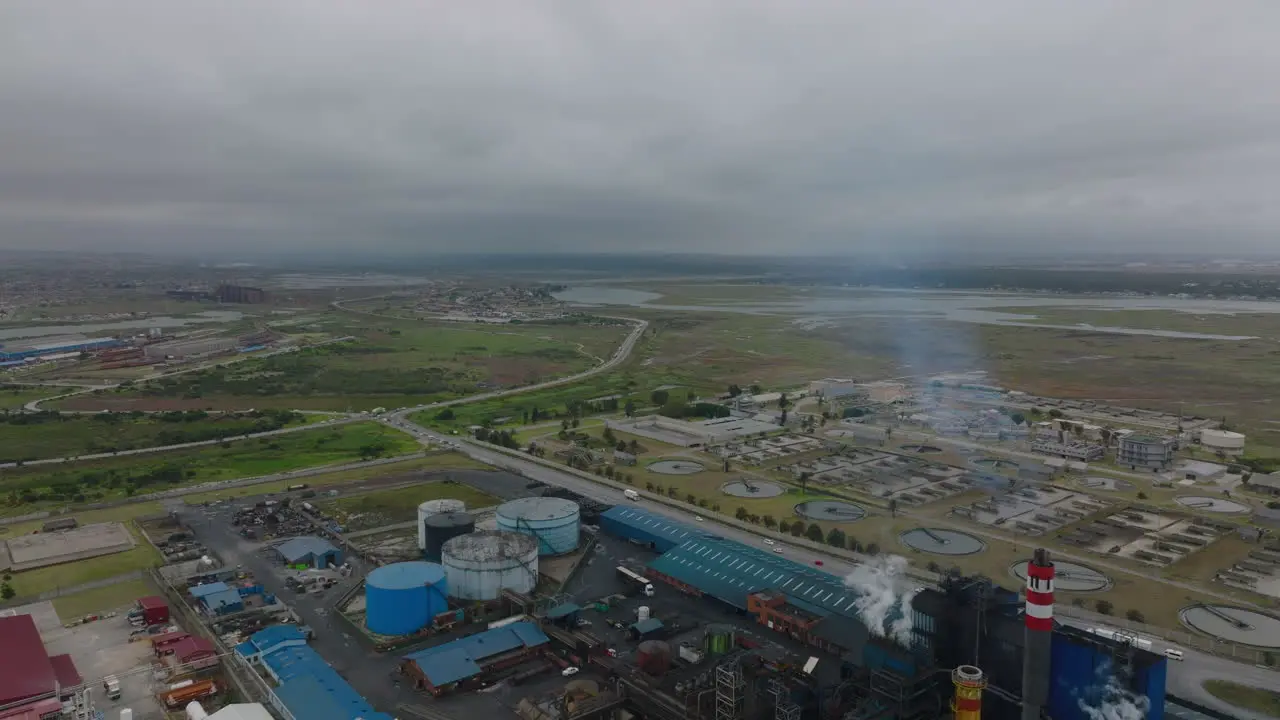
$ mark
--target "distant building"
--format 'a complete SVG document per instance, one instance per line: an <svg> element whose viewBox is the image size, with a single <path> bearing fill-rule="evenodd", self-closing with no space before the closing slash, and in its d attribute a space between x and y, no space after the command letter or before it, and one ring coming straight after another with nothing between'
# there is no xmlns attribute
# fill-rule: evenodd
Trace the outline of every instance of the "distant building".
<svg viewBox="0 0 1280 720"><path fill-rule="evenodd" d="M216 299L222 303L249 304L258 304L266 302L267 294L265 290L258 288L226 284L218 286L214 294Z"/></svg>
<svg viewBox="0 0 1280 720"><path fill-rule="evenodd" d="M315 568L322 569L332 565L336 566L342 563L342 552L326 540L312 536L294 537L275 548L287 565L305 564Z"/></svg>
<svg viewBox="0 0 1280 720"><path fill-rule="evenodd" d="M1100 444L1081 442L1059 442L1052 440L1034 440L1031 445L1031 449L1036 452L1086 462L1101 460L1105 454L1105 448Z"/></svg>
<svg viewBox="0 0 1280 720"><path fill-rule="evenodd" d="M238 344L234 338L216 337L199 338L147 345L144 350L145 356L153 360L174 359L181 359L212 354L234 350Z"/></svg>
<svg viewBox="0 0 1280 720"><path fill-rule="evenodd" d="M1116 459L1117 464L1134 469L1144 468L1154 470L1165 470L1173 463L1176 440L1172 437L1147 435L1135 433L1120 439Z"/></svg>
<svg viewBox="0 0 1280 720"><path fill-rule="evenodd" d="M1265 475L1255 475L1251 477L1247 485L1248 488L1266 494L1273 496L1280 496L1280 473L1273 473Z"/></svg>

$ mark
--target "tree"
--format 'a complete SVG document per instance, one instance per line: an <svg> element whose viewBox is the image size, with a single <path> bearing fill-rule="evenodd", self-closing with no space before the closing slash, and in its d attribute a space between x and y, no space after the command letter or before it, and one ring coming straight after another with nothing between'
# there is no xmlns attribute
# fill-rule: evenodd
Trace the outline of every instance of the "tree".
<svg viewBox="0 0 1280 720"><path fill-rule="evenodd" d="M734 384L730 384L728 387L728 395L731 397L737 397L742 394L742 389L738 385Z"/></svg>
<svg viewBox="0 0 1280 720"><path fill-rule="evenodd" d="M687 503L692 505L696 505L698 500L696 496L692 493L688 493L685 498Z"/></svg>
<svg viewBox="0 0 1280 720"><path fill-rule="evenodd" d="M753 384L750 386L750 390L753 395L757 395L761 393L763 388L758 384Z"/></svg>
<svg viewBox="0 0 1280 720"><path fill-rule="evenodd" d="M1073 598L1071 604L1075 607L1082 608L1085 606L1085 602L1084 598Z"/></svg>
<svg viewBox="0 0 1280 720"><path fill-rule="evenodd" d="M745 520L749 512L743 507L738 507L735 513L735 518L739 520Z"/></svg>
<svg viewBox="0 0 1280 720"><path fill-rule="evenodd" d="M875 555L880 553L880 549L878 543L874 542L870 542L864 546L864 552L869 555Z"/></svg>
<svg viewBox="0 0 1280 720"><path fill-rule="evenodd" d="M815 542L822 542L824 537L822 530L816 523L810 523L805 532L805 536L809 539Z"/></svg>
<svg viewBox="0 0 1280 720"><path fill-rule="evenodd" d="M846 540L848 549L854 552L861 552L862 548L861 544L856 537L849 535Z"/></svg>
<svg viewBox="0 0 1280 720"><path fill-rule="evenodd" d="M785 410L789 408L791 405L790 401L786 393L780 393L778 404L779 409L783 410L785 415Z"/></svg>
<svg viewBox="0 0 1280 720"><path fill-rule="evenodd" d="M896 512L898 508L898 500L895 498L890 498L888 504L888 508L891 513L891 517L896 518Z"/></svg>
<svg viewBox="0 0 1280 720"><path fill-rule="evenodd" d="M1063 418L1063 413L1058 409L1054 408L1049 411L1049 417L1056 419Z"/></svg>
<svg viewBox="0 0 1280 720"><path fill-rule="evenodd" d="M1110 601L1100 599L1095 602L1095 609L1099 614L1108 615L1112 613L1114 606Z"/></svg>
<svg viewBox="0 0 1280 720"><path fill-rule="evenodd" d="M844 548L846 539L845 533L837 528L828 532L826 539L826 543L831 546Z"/></svg>
<svg viewBox="0 0 1280 720"><path fill-rule="evenodd" d="M14 589L7 581L0 585L0 599L9 600L15 597L17 593Z"/></svg>
<svg viewBox="0 0 1280 720"><path fill-rule="evenodd" d="M624 406L624 415L627 417L633 417L635 413L635 404L633 400L628 399Z"/></svg>
<svg viewBox="0 0 1280 720"><path fill-rule="evenodd" d="M812 473L805 471L800 474L799 478L801 489L802 494L806 492L807 484L809 480L812 476Z"/></svg>
<svg viewBox="0 0 1280 720"><path fill-rule="evenodd" d="M634 438L628 442L627 448L631 454L638 454L640 449L638 443Z"/></svg>
<svg viewBox="0 0 1280 720"><path fill-rule="evenodd" d="M771 529L777 526L777 520L771 515L767 514L763 516L762 521L766 528L770 528Z"/></svg>
<svg viewBox="0 0 1280 720"><path fill-rule="evenodd" d="M722 509L719 503L713 503L710 509L714 512L718 512Z"/></svg>
<svg viewBox="0 0 1280 720"><path fill-rule="evenodd" d="M1127 619L1134 622L1141 623L1145 623L1145 618L1142 612L1136 609L1129 609L1126 614Z"/></svg>
<svg viewBox="0 0 1280 720"><path fill-rule="evenodd" d="M612 445L616 443L616 439L613 432L611 428L606 425L602 433L602 439L606 442Z"/></svg>
<svg viewBox="0 0 1280 720"><path fill-rule="evenodd" d="M779 532L785 533L790 531L791 527L791 524L788 520L784 519L779 522L777 528Z"/></svg>
<svg viewBox="0 0 1280 720"><path fill-rule="evenodd" d="M646 490L651 491L651 493L654 489L654 484L651 482L646 482L645 484Z"/></svg>
<svg viewBox="0 0 1280 720"><path fill-rule="evenodd" d="M1145 500L1148 499L1147 493L1140 491L1137 494L1137 499L1141 500Z"/></svg>
<svg viewBox="0 0 1280 720"><path fill-rule="evenodd" d="M668 497L673 498L678 494L678 488L674 486L670 486L667 490Z"/></svg>
<svg viewBox="0 0 1280 720"><path fill-rule="evenodd" d="M728 458L725 458L723 462L723 472L728 473L730 470L730 462Z"/></svg>
<svg viewBox="0 0 1280 720"><path fill-rule="evenodd" d="M805 527L803 522L797 520L790 528L790 533L796 537L802 537L805 533Z"/></svg>

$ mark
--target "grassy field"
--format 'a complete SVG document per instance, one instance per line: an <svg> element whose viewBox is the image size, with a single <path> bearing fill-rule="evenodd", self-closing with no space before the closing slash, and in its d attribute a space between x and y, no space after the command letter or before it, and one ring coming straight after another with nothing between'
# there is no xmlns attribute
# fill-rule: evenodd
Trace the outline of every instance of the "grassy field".
<svg viewBox="0 0 1280 720"><path fill-rule="evenodd" d="M1027 316L1027 322L1064 325L1086 324L1097 327L1115 327L1238 336L1255 336L1273 340L1280 339L1280 313L1236 314L1203 314L1165 310L1111 310L1081 307L1045 307L1041 308L992 308L994 310Z"/></svg>
<svg viewBox="0 0 1280 720"><path fill-rule="evenodd" d="M1208 680L1203 683L1204 689L1218 699L1240 708L1260 713L1272 717L1280 717L1280 692L1273 689L1265 689L1248 686L1226 680Z"/></svg>
<svg viewBox="0 0 1280 720"><path fill-rule="evenodd" d="M321 329L332 337L355 336L355 341L241 362L148 383L140 387L84 395L57 403L66 409L177 409L200 408L229 409L264 408L359 410L420 404L501 387L513 387L589 369L611 355L631 327L614 321L538 324L489 325L411 322L334 312L304 329Z"/></svg>
<svg viewBox="0 0 1280 720"><path fill-rule="evenodd" d="M337 485L352 484L373 479L419 472L431 472L469 469L486 470L492 468L459 453L446 452L430 454L424 457L357 469L329 472L307 476L306 483L314 488ZM283 491L290 485L298 484L299 480L284 480L226 489L189 494L182 496L187 505Z"/></svg>
<svg viewBox="0 0 1280 720"><path fill-rule="evenodd" d="M0 384L0 412L21 410L26 403L46 397L57 395L68 391L68 388L13 385L6 385Z"/></svg>
<svg viewBox="0 0 1280 720"><path fill-rule="evenodd" d="M77 519L80 525L116 521L127 523L135 518L151 516L163 513L163 507L159 501L150 501L146 502L130 503L110 508L72 511L64 513ZM44 523L62 515L54 515L46 519L27 521L0 526L0 538L26 534L41 529Z"/></svg>
<svg viewBox="0 0 1280 720"><path fill-rule="evenodd" d="M92 614L98 614L129 609L138 598L158 594L158 590L152 581L140 579L112 584L99 588L59 597L51 601L61 621L65 623Z"/></svg>
<svg viewBox="0 0 1280 720"><path fill-rule="evenodd" d="M194 411L187 413L142 414L130 415L116 413L92 415L64 415L53 412L0 417L0 463L103 453L218 439L297 426L322 418L286 412L215 414Z"/></svg>
<svg viewBox="0 0 1280 720"><path fill-rule="evenodd" d="M0 471L0 492L7 496L8 504L2 512L12 515L61 504L110 500L145 492L174 488L206 482L274 474L304 468L353 462L376 457L401 455L420 450L420 445L411 436L378 423L366 422L310 430L273 437L231 442L199 448L54 465L30 466Z"/></svg>
<svg viewBox="0 0 1280 720"><path fill-rule="evenodd" d="M106 579L136 570L162 565L161 554L153 548L136 528L129 524L128 528L137 543L134 548L124 552L83 560L14 573L9 582L19 597L33 596L48 591Z"/></svg>
<svg viewBox="0 0 1280 720"><path fill-rule="evenodd" d="M411 521L416 518L417 507L424 501L439 499L454 499L464 501L469 511L498 504L498 499L464 484L436 481L399 488L371 492L319 503L319 507L351 531L356 531Z"/></svg>

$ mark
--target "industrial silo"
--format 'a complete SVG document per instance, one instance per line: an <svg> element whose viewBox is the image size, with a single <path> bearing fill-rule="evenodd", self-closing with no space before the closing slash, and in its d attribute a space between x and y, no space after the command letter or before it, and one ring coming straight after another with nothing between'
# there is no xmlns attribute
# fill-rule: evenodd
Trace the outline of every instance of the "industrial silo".
<svg viewBox="0 0 1280 720"><path fill-rule="evenodd" d="M413 633L425 627L434 616L448 609L446 572L440 564L425 562L403 562L376 568L366 578L366 625L370 631L383 635L404 635Z"/></svg>
<svg viewBox="0 0 1280 720"><path fill-rule="evenodd" d="M452 499L439 499L426 501L420 504L417 511L417 523L418 545L419 550L426 550L426 538L424 524L428 517L441 513L462 512L467 509L464 501Z"/></svg>
<svg viewBox="0 0 1280 720"><path fill-rule="evenodd" d="M500 531L482 531L455 537L445 543L442 552L442 562L452 597L476 601L497 599L504 589L524 594L531 593L538 581L538 544L532 536Z"/></svg>
<svg viewBox="0 0 1280 720"><path fill-rule="evenodd" d="M496 512L497 528L501 530L534 536L538 539L539 555L558 555L574 551L578 547L580 527L580 509L577 503L565 499L550 497L531 497L514 500L500 505Z"/></svg>
<svg viewBox="0 0 1280 720"><path fill-rule="evenodd" d="M426 541L424 556L426 560L433 562L440 562L443 545L454 537L474 532L475 528L475 520L471 514L463 512L444 512L429 516L423 523Z"/></svg>

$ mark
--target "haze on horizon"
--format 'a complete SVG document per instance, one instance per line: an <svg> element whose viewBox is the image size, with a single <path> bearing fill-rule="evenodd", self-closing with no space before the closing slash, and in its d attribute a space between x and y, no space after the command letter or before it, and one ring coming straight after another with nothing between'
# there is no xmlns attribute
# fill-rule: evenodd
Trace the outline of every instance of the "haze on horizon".
<svg viewBox="0 0 1280 720"><path fill-rule="evenodd" d="M16 1L0 6L0 249L174 251L186 254L524 252L854 253L909 258L1012 252L1263 252L1273 249L1280 224L1280 108L1272 85L1280 72L1280 3L1243 0L1225 5L1186 0L1038 4L1022 0L814 2L797 5L766 0L688 0L655 3L492 0L484 3L385 0L377 3L117 0L113 3Z"/></svg>

